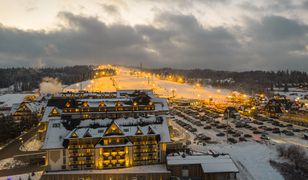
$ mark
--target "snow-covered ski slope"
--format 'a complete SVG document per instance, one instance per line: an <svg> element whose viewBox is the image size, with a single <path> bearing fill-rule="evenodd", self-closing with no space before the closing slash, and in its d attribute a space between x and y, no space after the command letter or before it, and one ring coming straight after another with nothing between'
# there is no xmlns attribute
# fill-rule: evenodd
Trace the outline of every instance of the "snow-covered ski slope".
<svg viewBox="0 0 308 180"><path fill-rule="evenodd" d="M202 99L206 100L212 98L216 101L221 101L225 99L225 97L232 92L228 90L222 90L214 88L209 86L196 88L195 86L187 84L182 84L180 83L157 79L156 77L151 77L151 78L131 76L129 73L129 69L121 67L117 75L112 77L104 77L86 81L79 83L73 84L64 88L64 91L77 91L81 89L91 91L102 91L100 92L116 91L117 88L122 90L137 89L153 89L155 93L164 96L171 96L175 95L177 99L178 98L197 99Z"/></svg>

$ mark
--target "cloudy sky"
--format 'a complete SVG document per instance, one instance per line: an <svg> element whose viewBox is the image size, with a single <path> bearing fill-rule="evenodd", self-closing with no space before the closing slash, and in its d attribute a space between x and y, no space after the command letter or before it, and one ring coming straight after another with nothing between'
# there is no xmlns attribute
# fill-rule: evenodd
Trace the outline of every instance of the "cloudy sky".
<svg viewBox="0 0 308 180"><path fill-rule="evenodd" d="M138 65L142 62L145 67L205 68L236 71L255 70L280 70L284 69L308 71L308 0L260 0L256 1L244 0L104 0L0 0L0 67L6 67L19 66L32 67L115 63L129 65Z"/></svg>

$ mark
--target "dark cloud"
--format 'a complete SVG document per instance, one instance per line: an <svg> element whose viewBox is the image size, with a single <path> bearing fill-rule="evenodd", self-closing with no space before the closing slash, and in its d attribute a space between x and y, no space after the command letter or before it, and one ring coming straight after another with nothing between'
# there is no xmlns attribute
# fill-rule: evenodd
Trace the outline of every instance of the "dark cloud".
<svg viewBox="0 0 308 180"><path fill-rule="evenodd" d="M129 65L138 65L141 61L145 66L153 67L202 68L209 68L230 70L271 69L296 69L308 71L307 52L307 26L297 21L279 16L266 16L259 21L251 19L246 24L248 28L226 27L204 28L193 15L163 13L157 16L153 23L157 26L145 25L132 26L118 24L108 25L94 17L86 17L65 12L61 12L58 17L67 22L67 26L55 31L48 32L42 31L27 31L0 26L0 66L32 66L39 61L49 66L57 66L79 64L119 63ZM250 39L244 42L239 39Z"/></svg>
<svg viewBox="0 0 308 180"><path fill-rule="evenodd" d="M137 28L142 34L146 35L149 39L148 45L159 52L160 56L159 57L161 62L168 66L193 68L194 67L208 67L222 69L235 63L240 61L236 59L237 50L241 46L233 35L226 29L221 27L219 28L204 29L193 16L168 14L163 14L156 18L156 22L161 24L165 27L161 30L147 27Z"/></svg>
<svg viewBox="0 0 308 180"><path fill-rule="evenodd" d="M293 52L303 52L308 44L308 38L307 40L308 30L308 26L301 23L297 21L278 16L269 16L262 18L260 22L255 21L249 24L246 32L252 40L249 44L248 42L246 47L249 52L256 55L257 57L251 65L253 67L259 67L262 69L296 69L300 70L307 71L308 67L308 60L307 62L308 54L303 53L299 54Z"/></svg>
<svg viewBox="0 0 308 180"><path fill-rule="evenodd" d="M12 28L1 27L0 32L0 53L7 58L1 58L1 64L5 65L9 64L13 65L26 66L35 63L37 58L42 58L47 65L51 65L53 66L67 64L81 64L104 63L132 63L143 60L147 61L147 55L143 49L144 42L141 36L137 34L134 28L128 26L118 25L108 26L95 18L78 16L68 13L61 13L59 16L67 21L70 27L49 33L42 31L24 31ZM16 57L16 56L24 59L24 63L13 64L14 63L11 57Z"/></svg>
<svg viewBox="0 0 308 180"><path fill-rule="evenodd" d="M260 24L254 25L250 27L254 29L253 30L254 34L258 36L258 38L262 38L270 40L278 40L276 41L283 40L288 40L291 38L301 38L305 36L305 35L308 31L308 26L300 23L294 20L289 19L279 16L266 16L261 20Z"/></svg>
<svg viewBox="0 0 308 180"><path fill-rule="evenodd" d="M303 2L301 6L305 9L308 9L308 0L307 0Z"/></svg>

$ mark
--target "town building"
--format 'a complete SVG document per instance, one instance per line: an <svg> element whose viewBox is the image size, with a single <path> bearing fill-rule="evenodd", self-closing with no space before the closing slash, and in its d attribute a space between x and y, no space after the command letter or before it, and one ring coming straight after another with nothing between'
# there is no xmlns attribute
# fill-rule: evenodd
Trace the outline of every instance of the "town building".
<svg viewBox="0 0 308 180"><path fill-rule="evenodd" d="M236 180L236 174L239 172L233 161L230 156L226 154L219 155L207 154L209 155L199 154L187 154L169 154L167 157L167 169L170 170L171 174L182 179L188 179L211 180L216 180L220 179L225 180Z"/></svg>
<svg viewBox="0 0 308 180"><path fill-rule="evenodd" d="M169 155L183 149L180 144L172 144L167 114L169 109L166 99L157 97L151 90L145 90L137 91L131 90L129 91L120 91L104 93L90 93L86 92L72 93L64 93L58 94L50 98L45 109L39 130L41 137L44 141L42 149L46 151L46 169L41 179L107 179L128 180L132 179L153 180L161 180L170 179L174 177L179 178L193 177L199 179L231 179L236 176L237 170L232 160L227 155L216 158L209 155L187 156L186 159L181 156ZM173 149L166 149L172 147Z"/></svg>

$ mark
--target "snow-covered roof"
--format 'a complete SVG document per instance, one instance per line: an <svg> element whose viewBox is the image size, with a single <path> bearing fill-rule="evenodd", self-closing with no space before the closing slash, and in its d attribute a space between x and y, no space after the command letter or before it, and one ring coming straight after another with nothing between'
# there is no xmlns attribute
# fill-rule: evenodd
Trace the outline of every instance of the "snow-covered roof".
<svg viewBox="0 0 308 180"><path fill-rule="evenodd" d="M53 149L64 148L63 145L63 140L66 135L70 133L70 131L65 128L61 122L63 122L59 119L55 120L53 120L49 121L48 126L48 127L45 138L44 143L42 147L42 149Z"/></svg>
<svg viewBox="0 0 308 180"><path fill-rule="evenodd" d="M0 102L4 102L0 104L0 107L12 107L14 103L15 104L18 104L22 102L23 102L23 101L25 97L31 95L35 95L33 94L4 94L6 95L1 95L0 98Z"/></svg>
<svg viewBox="0 0 308 180"><path fill-rule="evenodd" d="M152 98L152 100L155 104L155 110L168 111L169 109L168 102L167 104L167 99L163 98Z"/></svg>
<svg viewBox="0 0 308 180"><path fill-rule="evenodd" d="M36 102L23 102L14 104L13 103L10 113L13 114L17 111L20 106L20 105L24 103L28 108L31 112L39 112L44 105L42 103Z"/></svg>
<svg viewBox="0 0 308 180"><path fill-rule="evenodd" d="M238 170L236 166L232 160L229 155L220 155L216 157L215 157L211 155L185 155L187 156L183 157L180 155L170 155L168 156L167 157L167 163L169 166L178 165L193 165L200 164L202 169L204 173L208 173L229 172L238 172Z"/></svg>
<svg viewBox="0 0 308 180"><path fill-rule="evenodd" d="M42 149L46 149L63 148L63 140L71 138L73 133L77 136L73 138L85 138L86 134L93 138L103 138L106 131L112 122L116 123L117 125L123 133L122 137L136 136L136 133L138 128L142 131L143 135L160 135L160 142L171 142L167 121L164 117L160 116L150 116L147 118L122 118L114 120L108 119L101 119L91 120L93 119L82 120L78 126L72 130L66 130L61 121L59 116L54 119L50 119L43 147ZM98 128L90 127L94 125L98 125ZM152 132L148 133L151 128Z"/></svg>
<svg viewBox="0 0 308 180"><path fill-rule="evenodd" d="M50 116L51 111L55 108L60 114L62 113L62 109L60 109L54 106L46 106L41 122L48 122L50 120L55 119L59 119L59 117L54 117Z"/></svg>

